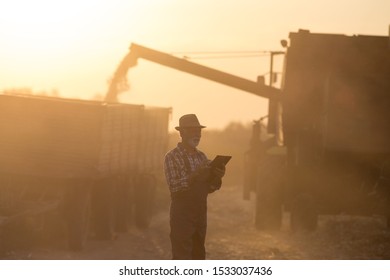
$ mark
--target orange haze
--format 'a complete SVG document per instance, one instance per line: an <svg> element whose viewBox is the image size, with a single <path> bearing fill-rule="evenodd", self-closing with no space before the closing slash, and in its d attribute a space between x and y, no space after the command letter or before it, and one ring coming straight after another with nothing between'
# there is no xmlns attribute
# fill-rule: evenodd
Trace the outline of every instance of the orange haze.
<svg viewBox="0 0 390 280"><path fill-rule="evenodd" d="M61 96L88 99L104 95L107 89L107 83L121 59L127 53L129 45L133 42L166 52L281 50L280 39L288 39L289 31L296 31L300 28L309 29L313 32L352 34L386 35L389 22L390 0L343 0L312 1L304 0L293 1L283 0L268 1L256 0L185 0L141 0L123 1L119 0L91 1L14 0L0 2L0 40L1 44L0 61L0 91L15 88L29 88L35 91L48 91L57 90ZM138 66L130 70L128 76L131 86L130 91L120 96L122 101L158 106L173 107L173 127L181 114L192 112L197 113L201 121L211 128L222 128L232 121L248 122L267 114L267 101L256 96L145 61L140 61ZM221 59L192 59L196 62L220 69L252 80L268 71L269 58L265 56ZM281 59L275 63L276 70L281 71Z"/></svg>

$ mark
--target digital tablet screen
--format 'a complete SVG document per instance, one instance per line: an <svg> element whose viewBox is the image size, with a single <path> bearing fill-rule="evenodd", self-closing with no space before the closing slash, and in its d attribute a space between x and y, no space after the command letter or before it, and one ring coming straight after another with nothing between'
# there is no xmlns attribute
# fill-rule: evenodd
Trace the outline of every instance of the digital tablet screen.
<svg viewBox="0 0 390 280"><path fill-rule="evenodd" d="M229 156L217 155L211 163L211 166L214 167L218 167L224 165L226 165L232 157L233 156Z"/></svg>

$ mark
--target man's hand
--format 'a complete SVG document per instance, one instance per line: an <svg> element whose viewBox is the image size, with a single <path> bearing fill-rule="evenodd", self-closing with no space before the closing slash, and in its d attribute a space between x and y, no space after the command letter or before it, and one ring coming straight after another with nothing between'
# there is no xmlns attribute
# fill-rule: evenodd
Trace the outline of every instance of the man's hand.
<svg viewBox="0 0 390 280"><path fill-rule="evenodd" d="M215 177L219 179L221 179L225 174L226 168L225 170L225 165L221 165L223 166L217 167L212 169L212 172Z"/></svg>
<svg viewBox="0 0 390 280"><path fill-rule="evenodd" d="M211 170L212 169L208 166L202 166L200 167L190 175L190 182L193 181L205 181L209 178Z"/></svg>
<svg viewBox="0 0 390 280"><path fill-rule="evenodd" d="M222 178L225 174L225 165L221 165L223 166L216 167L212 169L212 180L211 180L208 192L210 193L214 192L220 188L222 184Z"/></svg>

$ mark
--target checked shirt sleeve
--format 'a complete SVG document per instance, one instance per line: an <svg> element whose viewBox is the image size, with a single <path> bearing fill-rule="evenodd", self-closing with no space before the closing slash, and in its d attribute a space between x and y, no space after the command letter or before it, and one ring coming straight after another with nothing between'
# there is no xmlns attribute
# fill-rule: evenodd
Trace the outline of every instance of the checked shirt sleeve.
<svg viewBox="0 0 390 280"><path fill-rule="evenodd" d="M179 159L178 155L173 152L169 152L165 157L164 164L164 170L167 182L169 186L171 193L179 192L181 191L185 191L189 189L189 175L186 169L183 161Z"/></svg>

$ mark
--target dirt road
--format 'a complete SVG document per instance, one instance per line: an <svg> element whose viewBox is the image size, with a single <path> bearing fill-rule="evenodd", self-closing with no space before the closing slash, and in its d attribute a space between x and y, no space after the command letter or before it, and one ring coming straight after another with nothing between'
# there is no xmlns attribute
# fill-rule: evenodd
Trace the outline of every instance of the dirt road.
<svg viewBox="0 0 390 280"><path fill-rule="evenodd" d="M241 188L234 186L224 186L222 190L209 196L209 209L208 232L206 243L207 258L228 260L235 259L374 259L390 259L390 230L386 229L384 219L380 217L320 216L318 230L314 232L302 232L293 234L289 229L288 214L284 214L282 229L278 231L257 231L253 225L253 201L242 201ZM170 259L169 222L168 214L169 204L167 198L163 203L148 229L142 230L132 226L127 233L118 234L117 239L112 241L101 241L89 240L84 251L80 252L69 252L66 247L65 240L57 240L50 245L8 252L5 259L150 259Z"/></svg>

